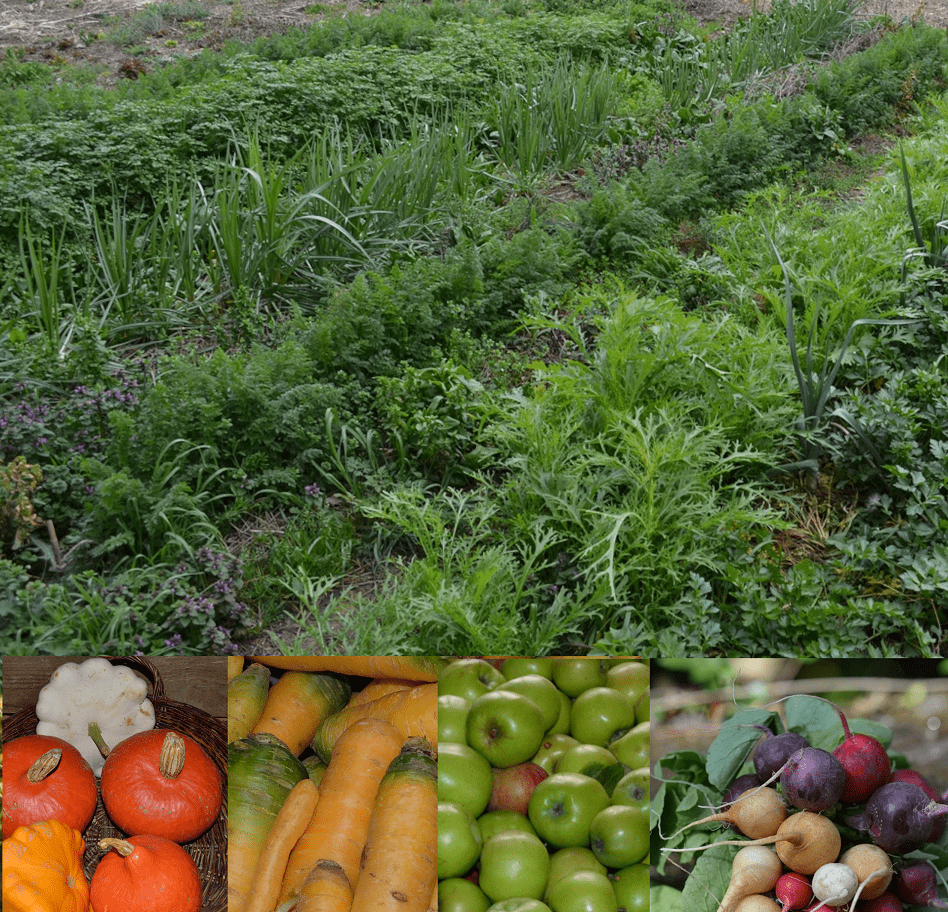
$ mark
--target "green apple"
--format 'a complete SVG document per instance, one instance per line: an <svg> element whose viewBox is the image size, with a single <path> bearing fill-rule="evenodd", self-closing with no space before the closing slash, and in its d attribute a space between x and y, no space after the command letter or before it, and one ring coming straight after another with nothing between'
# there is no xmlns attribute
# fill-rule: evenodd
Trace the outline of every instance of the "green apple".
<svg viewBox="0 0 948 912"><path fill-rule="evenodd" d="M478 819L482 837L485 842L494 835L509 830L517 830L537 836L536 832L528 817L523 814L510 810L498 810L485 812Z"/></svg>
<svg viewBox="0 0 948 912"><path fill-rule="evenodd" d="M496 903L489 908L486 912L551 912L548 906L544 903L538 900L526 898L515 898Z"/></svg>
<svg viewBox="0 0 948 912"><path fill-rule="evenodd" d="M636 720L636 711L634 702L623 693L608 687L594 687L586 690L574 699L571 711L571 734L583 743L605 746L616 733L632 728Z"/></svg>
<svg viewBox="0 0 948 912"><path fill-rule="evenodd" d="M593 778L579 774L567 773L556 773L538 784L530 798L528 813L529 819L540 837L554 847L589 846L590 841L589 827L596 815L609 805L609 797L604 787Z"/></svg>
<svg viewBox="0 0 948 912"><path fill-rule="evenodd" d="M581 773L588 776L595 777L602 769L617 764L617 759L607 748L592 744L585 744L581 743L568 748L559 759L555 768L556 773Z"/></svg>
<svg viewBox="0 0 948 912"><path fill-rule="evenodd" d="M635 704L643 692L649 688L650 682L650 669L639 662L624 662L608 669L606 674L608 686L625 694Z"/></svg>
<svg viewBox="0 0 948 912"><path fill-rule="evenodd" d="M590 847L598 859L609 868L622 868L641 862L649 852L649 812L642 808L619 805L613 805L602 810L593 820L590 826Z"/></svg>
<svg viewBox="0 0 948 912"><path fill-rule="evenodd" d="M477 822L466 809L460 806L444 802L439 802L438 809L438 879L460 877L470 871L480 856L483 842Z"/></svg>
<svg viewBox="0 0 948 912"><path fill-rule="evenodd" d="M492 837L485 843L481 852L479 874L479 886L493 902L516 898L540 899L546 887L549 873L550 861L548 852L542 841L536 836L519 831L505 831Z"/></svg>
<svg viewBox="0 0 948 912"><path fill-rule="evenodd" d="M560 692L549 678L534 674L530 674L508 680L506 683L497 686L496 690L507 690L522 694L535 702L543 716L545 732L557 722L561 709Z"/></svg>
<svg viewBox="0 0 948 912"><path fill-rule="evenodd" d="M440 745L448 742L466 744L466 718L472 701L455 695L446 694L438 697L438 741Z"/></svg>
<svg viewBox="0 0 948 912"><path fill-rule="evenodd" d="M531 699L521 694L510 691L493 690L475 699L469 711L466 725L467 743L485 757L494 768L507 768L531 759L542 744L545 731L541 711Z"/></svg>
<svg viewBox="0 0 948 912"><path fill-rule="evenodd" d="M440 881L438 885L438 906L439 912L487 912L490 905L490 901L480 888L472 882L462 878L451 878Z"/></svg>
<svg viewBox="0 0 948 912"><path fill-rule="evenodd" d="M636 723L642 723L650 720L650 689L646 689L641 695L636 705Z"/></svg>
<svg viewBox="0 0 948 912"><path fill-rule="evenodd" d="M490 800L494 782L494 772L486 759L467 744L446 743L439 744L437 789L439 802L445 802L459 805L467 809L474 818L479 817L485 810Z"/></svg>
<svg viewBox="0 0 948 912"><path fill-rule="evenodd" d="M608 747L619 761L633 769L650 765L650 722L646 721L636 725L609 743Z"/></svg>
<svg viewBox="0 0 948 912"><path fill-rule="evenodd" d="M438 696L450 694L463 697L473 702L478 697L490 691L499 684L504 683L506 679L500 671L485 660L475 658L459 659L445 667L440 673L438 681Z"/></svg>
<svg viewBox="0 0 948 912"><path fill-rule="evenodd" d="M570 847L557 850L551 857L549 878L544 899L548 898L550 889L563 876L579 871L594 871L604 874L608 873L606 868L596 857L590 848L582 847Z"/></svg>
<svg viewBox="0 0 948 912"><path fill-rule="evenodd" d="M598 657L558 657L554 659L553 680L554 684L568 696L574 698L586 690L595 687L604 687L608 685L606 674L607 669L604 661Z"/></svg>
<svg viewBox="0 0 948 912"><path fill-rule="evenodd" d="M645 864L637 864L622 869L609 875L616 896L618 907L618 912L649 912L650 906L649 892L650 888L649 866Z"/></svg>
<svg viewBox="0 0 948 912"><path fill-rule="evenodd" d="M620 779L611 796L611 804L616 805L628 805L648 809L650 805L650 768L646 766L631 771Z"/></svg>
<svg viewBox="0 0 948 912"><path fill-rule="evenodd" d="M564 733L551 735L548 731L541 746L531 761L550 773L554 772L556 764L567 749L580 743L574 738Z"/></svg>
<svg viewBox="0 0 948 912"><path fill-rule="evenodd" d="M606 875L595 871L578 871L560 878L549 893L548 902L552 912L618 912L617 900L611 883Z"/></svg>
<svg viewBox="0 0 948 912"><path fill-rule="evenodd" d="M560 700L560 709L559 714L555 722L547 731L547 735L562 734L569 734L570 728L570 721L572 701L565 693L557 689Z"/></svg>
<svg viewBox="0 0 948 912"><path fill-rule="evenodd" d="M530 674L540 675L548 679L552 679L553 661L552 657L513 657L504 661L500 669L508 680Z"/></svg>

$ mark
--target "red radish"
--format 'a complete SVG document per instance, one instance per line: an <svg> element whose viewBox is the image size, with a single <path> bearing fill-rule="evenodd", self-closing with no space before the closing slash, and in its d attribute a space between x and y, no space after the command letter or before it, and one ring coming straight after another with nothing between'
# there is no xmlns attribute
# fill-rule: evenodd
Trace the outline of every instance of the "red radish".
<svg viewBox="0 0 948 912"><path fill-rule="evenodd" d="M918 861L901 868L898 872L894 881L893 890L896 895L906 903L917 906L944 909L948 909L948 904L938 899L936 891L936 880L935 869L928 861Z"/></svg>
<svg viewBox="0 0 948 912"><path fill-rule="evenodd" d="M789 910L804 910L812 900L813 895L810 883L810 878L796 872L790 872L781 876L776 885L775 892L777 900L781 905L782 912L789 912Z"/></svg>
<svg viewBox="0 0 948 912"><path fill-rule="evenodd" d="M874 899L862 902L859 907L859 912L903 912L903 904L892 892L884 892L878 897Z"/></svg>
<svg viewBox="0 0 948 912"><path fill-rule="evenodd" d="M865 802L876 791L891 780L891 762L882 744L876 739L870 736L851 733L843 712L837 709L844 732L844 741L833 751L833 755L838 759L845 772L845 782L840 798L841 802L851 804Z"/></svg>

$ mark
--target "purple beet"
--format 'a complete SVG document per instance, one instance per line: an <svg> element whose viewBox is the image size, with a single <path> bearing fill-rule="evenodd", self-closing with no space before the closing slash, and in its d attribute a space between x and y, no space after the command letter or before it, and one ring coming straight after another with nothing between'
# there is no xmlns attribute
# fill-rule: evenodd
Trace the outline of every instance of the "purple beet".
<svg viewBox="0 0 948 912"><path fill-rule="evenodd" d="M907 769L900 769L893 772L892 781L908 782L919 786L929 798L941 803L945 803L931 784L915 770ZM948 818L943 816L934 821L930 842L938 843L945 829Z"/></svg>
<svg viewBox="0 0 948 912"><path fill-rule="evenodd" d="M901 900L910 905L942 909L948 909L948 904L938 899L936 891L936 879L935 870L928 861L916 861L898 870L892 884L892 889Z"/></svg>
<svg viewBox="0 0 948 912"><path fill-rule="evenodd" d="M902 855L920 848L930 840L933 822L940 816L948 814L948 805L942 805L929 798L919 786L903 782L890 782L875 792L867 802L864 813L847 819L847 823L855 828L868 833L874 844L893 855Z"/></svg>
<svg viewBox="0 0 948 912"><path fill-rule="evenodd" d="M766 735L757 745L754 751L753 760L755 770L761 782L765 782L769 780L781 769L792 754L796 751L809 746L809 742L803 736L793 732L788 732L778 735L773 735L769 730L765 729Z"/></svg>
<svg viewBox="0 0 948 912"><path fill-rule="evenodd" d="M886 891L876 898L869 900L861 901L858 907L860 912L903 912L904 907L900 899L890 892Z"/></svg>
<svg viewBox="0 0 948 912"><path fill-rule="evenodd" d="M840 799L844 803L850 804L863 803L877 790L891 780L891 762L881 742L870 736L859 734L852 734L843 713L837 709L844 732L844 740L833 752L845 771L845 783Z"/></svg>
<svg viewBox="0 0 948 912"><path fill-rule="evenodd" d="M838 759L828 752L819 748L805 747L793 753L788 760L780 779L782 788L787 800L797 808L815 813L819 813L834 806L840 799L845 783L845 772Z"/></svg>

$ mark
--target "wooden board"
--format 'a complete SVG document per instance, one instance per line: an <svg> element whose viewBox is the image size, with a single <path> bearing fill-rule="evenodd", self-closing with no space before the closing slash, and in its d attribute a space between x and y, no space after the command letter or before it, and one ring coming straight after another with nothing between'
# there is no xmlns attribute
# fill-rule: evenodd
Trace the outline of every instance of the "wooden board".
<svg viewBox="0 0 948 912"><path fill-rule="evenodd" d="M160 673L168 699L190 704L218 718L227 720L227 694L226 657L218 656L180 657L147 657ZM3 715L8 716L28 707L35 706L40 689L48 682L52 673L59 665L70 661L78 663L89 657L23 657L5 656L2 661Z"/></svg>

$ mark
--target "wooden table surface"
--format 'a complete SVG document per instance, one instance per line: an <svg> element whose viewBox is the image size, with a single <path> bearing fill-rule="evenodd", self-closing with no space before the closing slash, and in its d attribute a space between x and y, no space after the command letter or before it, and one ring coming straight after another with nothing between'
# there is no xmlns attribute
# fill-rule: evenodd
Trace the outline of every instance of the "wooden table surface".
<svg viewBox="0 0 948 912"><path fill-rule="evenodd" d="M182 657L147 657L160 673L167 698L192 705L215 717L227 720L227 688L226 657L218 656ZM40 689L48 682L54 669L66 662L80 663L87 657L19 657L7 656L2 659L3 713L5 718L27 707L35 706Z"/></svg>

